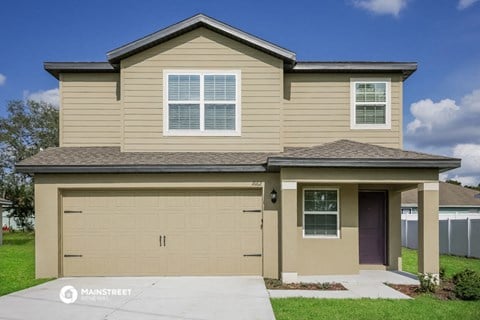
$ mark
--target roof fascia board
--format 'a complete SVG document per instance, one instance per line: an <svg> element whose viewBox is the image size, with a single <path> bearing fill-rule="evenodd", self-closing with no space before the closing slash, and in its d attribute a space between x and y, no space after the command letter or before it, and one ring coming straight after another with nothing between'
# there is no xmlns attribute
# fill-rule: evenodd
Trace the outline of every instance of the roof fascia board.
<svg viewBox="0 0 480 320"><path fill-rule="evenodd" d="M266 170L265 166L259 165L221 165L217 166L213 165L181 165L135 166L129 166L114 165L110 166L16 166L16 172L25 173L186 173L209 172L265 172Z"/></svg>
<svg viewBox="0 0 480 320"><path fill-rule="evenodd" d="M57 79L59 79L60 73L119 73L118 68L108 62L44 62L44 69Z"/></svg>
<svg viewBox="0 0 480 320"><path fill-rule="evenodd" d="M403 76L403 80L407 79L412 74L417 70L418 64L415 62L302 62L298 61L291 69L286 68L286 72L300 73L305 72L311 73L318 72L320 73L337 72L373 73L378 72L401 72Z"/></svg>
<svg viewBox="0 0 480 320"><path fill-rule="evenodd" d="M369 168L367 167L384 168L436 168L448 170L460 167L460 160L455 159L437 160L390 160L368 159L313 159L291 158L280 158L269 158L267 167L273 169L277 167L355 167Z"/></svg>

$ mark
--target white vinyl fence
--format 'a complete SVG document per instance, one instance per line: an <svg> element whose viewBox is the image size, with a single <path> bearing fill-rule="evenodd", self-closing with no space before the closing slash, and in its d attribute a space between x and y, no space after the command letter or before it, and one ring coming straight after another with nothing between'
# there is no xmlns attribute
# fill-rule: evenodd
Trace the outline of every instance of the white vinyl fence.
<svg viewBox="0 0 480 320"><path fill-rule="evenodd" d="M480 258L480 214L440 214L439 227L439 242L441 254L450 254L460 256L464 256ZM413 249L418 249L418 214L402 214L402 246Z"/></svg>

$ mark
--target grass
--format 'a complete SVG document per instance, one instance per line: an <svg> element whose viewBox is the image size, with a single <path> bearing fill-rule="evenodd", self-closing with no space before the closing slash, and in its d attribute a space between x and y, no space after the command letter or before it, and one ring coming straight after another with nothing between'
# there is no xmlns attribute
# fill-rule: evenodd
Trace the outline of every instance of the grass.
<svg viewBox="0 0 480 320"><path fill-rule="evenodd" d="M440 255L440 266L445 268L447 278L451 278L455 274L464 270L468 268L476 271L480 273L480 259L461 257L449 255ZM417 263L417 250L402 248L402 260L403 270L414 274L418 274Z"/></svg>
<svg viewBox="0 0 480 320"><path fill-rule="evenodd" d="M424 295L413 300L400 300L348 299L344 300L336 299L324 299L302 298L271 299L271 301L275 314L277 320L288 320L299 319L303 320L336 319L423 319L460 319L464 320L471 319L480 319L480 302L454 301L442 301L432 297Z"/></svg>
<svg viewBox="0 0 480 320"><path fill-rule="evenodd" d="M328 299L294 298L271 299L272 306L277 320L288 320L299 319L303 320L316 319L400 319L460 319L464 320L473 319L480 319L480 301L466 301L456 300L450 301L440 300L431 295L424 294L412 300L354 299ZM480 272L480 259L475 259L445 255L441 255L439 264L446 269L446 275L449 279L456 273L468 268ZM417 275L417 251L404 248L402 252L403 264L403 270Z"/></svg>
<svg viewBox="0 0 480 320"><path fill-rule="evenodd" d="M0 296L23 289L43 283L52 279L35 279L35 267L34 244L34 233L15 232L17 233L3 233L3 245L0 246Z"/></svg>

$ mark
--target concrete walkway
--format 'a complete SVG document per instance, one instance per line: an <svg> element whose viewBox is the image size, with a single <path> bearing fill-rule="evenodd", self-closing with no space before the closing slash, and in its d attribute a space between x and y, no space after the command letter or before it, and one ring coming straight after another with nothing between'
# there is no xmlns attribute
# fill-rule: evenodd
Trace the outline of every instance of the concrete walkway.
<svg viewBox="0 0 480 320"><path fill-rule="evenodd" d="M344 291L296 290L269 290L270 297L275 298L300 297L340 299L357 299L361 298L384 299L410 299L410 297L384 284L384 283L399 284L418 285L419 283L416 277L408 273L400 272L369 270L365 270L356 275L309 276L299 276L299 281L307 283L317 283L334 282L343 284L348 289Z"/></svg>
<svg viewBox="0 0 480 320"><path fill-rule="evenodd" d="M121 277L115 278L107 277L87 278L62 278L28 289L0 297L0 319L5 320L48 319L87 320L104 319L161 319L264 319L271 320L275 319L264 282L261 277ZM76 301L70 304L66 304L60 300L59 293L63 286L73 286L78 294ZM71 289L64 297L71 299L73 295ZM111 291L99 290L94 289L106 289Z"/></svg>

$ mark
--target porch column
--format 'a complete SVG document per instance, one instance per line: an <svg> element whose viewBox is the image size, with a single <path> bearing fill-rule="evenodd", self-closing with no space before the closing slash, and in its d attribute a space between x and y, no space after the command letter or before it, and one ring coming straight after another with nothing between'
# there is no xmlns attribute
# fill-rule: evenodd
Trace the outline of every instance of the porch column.
<svg viewBox="0 0 480 320"><path fill-rule="evenodd" d="M402 270L402 264L401 241L401 192L393 189L389 191L389 196L388 203L389 207L388 222L388 270Z"/></svg>
<svg viewBox="0 0 480 320"><path fill-rule="evenodd" d="M439 186L438 182L430 182L428 183L423 183L418 185L418 271L421 273L431 273L438 276L439 272L439 218L438 214L439 206Z"/></svg>
<svg viewBox="0 0 480 320"><path fill-rule="evenodd" d="M297 181L286 181L282 180L281 185L282 192L281 195L281 258L282 263L281 270L282 281L286 283L298 282L298 277L296 261L297 257L296 243L297 231Z"/></svg>

